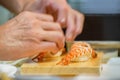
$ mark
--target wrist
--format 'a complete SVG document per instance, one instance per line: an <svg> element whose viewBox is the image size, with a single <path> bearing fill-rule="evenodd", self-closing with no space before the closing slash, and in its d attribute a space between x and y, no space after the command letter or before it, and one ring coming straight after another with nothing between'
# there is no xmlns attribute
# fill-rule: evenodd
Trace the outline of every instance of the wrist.
<svg viewBox="0 0 120 80"><path fill-rule="evenodd" d="M41 0L29 0L29 1L25 3L21 12L24 11L36 11L36 7L39 6L37 5L41 3Z"/></svg>
<svg viewBox="0 0 120 80"><path fill-rule="evenodd" d="M36 0L17 0L18 6L19 7L14 10L17 12L14 12L18 14L26 10L26 7L30 6L32 4L34 4L32 3Z"/></svg>
<svg viewBox="0 0 120 80"><path fill-rule="evenodd" d="M7 0L9 1L4 0L0 0L1 5L2 5L8 9L12 12L17 14L21 12L26 4L27 3L33 0Z"/></svg>
<svg viewBox="0 0 120 80"><path fill-rule="evenodd" d="M7 5L9 6L5 6L8 7L9 10L16 14L18 14L26 10L25 9L25 8L31 5L36 1L34 0L12 0L12 4L10 5L8 5L8 2Z"/></svg>

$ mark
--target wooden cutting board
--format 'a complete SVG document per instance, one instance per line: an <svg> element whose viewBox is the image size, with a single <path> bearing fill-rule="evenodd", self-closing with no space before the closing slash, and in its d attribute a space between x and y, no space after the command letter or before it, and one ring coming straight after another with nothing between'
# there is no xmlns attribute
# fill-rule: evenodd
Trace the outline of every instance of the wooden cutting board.
<svg viewBox="0 0 120 80"><path fill-rule="evenodd" d="M22 65L20 69L20 73L23 75L72 75L87 74L92 74L99 75L100 73L100 68L101 70L100 65L102 58L102 53L98 53L98 54L97 58L91 59L87 60L89 61L81 62L71 62L69 65L65 66L60 65L56 65L57 61L58 63L62 57L52 58L47 58L44 62L36 63L26 63Z"/></svg>

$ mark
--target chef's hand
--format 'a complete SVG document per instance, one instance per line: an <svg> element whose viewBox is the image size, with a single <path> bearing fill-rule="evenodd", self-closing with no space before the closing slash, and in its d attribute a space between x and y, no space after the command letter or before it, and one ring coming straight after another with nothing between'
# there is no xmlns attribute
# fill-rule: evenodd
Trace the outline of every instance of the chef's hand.
<svg viewBox="0 0 120 80"><path fill-rule="evenodd" d="M21 58L25 57L32 56L40 52L44 52L51 51L54 53L55 53L59 50L64 47L64 36L61 28L59 24L54 22L52 17L48 15L39 14L30 12L23 12L17 16L9 21L5 24L0 27L0 60L12 60Z"/></svg>
<svg viewBox="0 0 120 80"><path fill-rule="evenodd" d="M71 41L75 39L77 35L81 33L82 31L84 20L84 15L71 8L67 3L66 0L35 0L33 3L32 0L29 4L24 7L24 10L34 11L36 12L50 14L54 17L54 21L59 22L61 24L62 28L67 28L66 33L66 39L67 41Z"/></svg>

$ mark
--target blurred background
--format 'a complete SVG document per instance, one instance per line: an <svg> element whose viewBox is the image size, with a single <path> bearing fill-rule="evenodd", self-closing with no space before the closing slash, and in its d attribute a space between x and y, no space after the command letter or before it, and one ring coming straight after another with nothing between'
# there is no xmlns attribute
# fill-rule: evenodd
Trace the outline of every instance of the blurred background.
<svg viewBox="0 0 120 80"><path fill-rule="evenodd" d="M9 19L13 17L14 14L9 11L5 8L1 6L0 7L0 25L4 23L9 20Z"/></svg>
<svg viewBox="0 0 120 80"><path fill-rule="evenodd" d="M112 40L119 41L120 39L120 0L68 0L69 3L72 7L73 8L85 14L85 21L84 28L82 34L77 37L76 40Z"/></svg>
<svg viewBox="0 0 120 80"><path fill-rule="evenodd" d="M120 41L120 0L67 0L68 2L72 7L73 8L79 11L84 14L85 14L85 19L84 28L82 34L77 37L76 40L109 40ZM3 24L4 23L13 16L13 14L9 12L9 11L2 7L0 7L0 24Z"/></svg>

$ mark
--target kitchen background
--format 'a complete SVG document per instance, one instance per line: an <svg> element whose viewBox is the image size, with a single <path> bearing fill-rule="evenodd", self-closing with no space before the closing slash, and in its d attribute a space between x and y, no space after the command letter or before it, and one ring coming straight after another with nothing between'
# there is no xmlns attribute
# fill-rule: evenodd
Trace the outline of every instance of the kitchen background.
<svg viewBox="0 0 120 80"><path fill-rule="evenodd" d="M85 14L85 21L84 28L82 34L77 37L76 40L109 40L120 41L120 0L67 0L68 2L72 7L73 8ZM14 15L7 10L2 7L0 7L0 24L2 24L6 22L8 20Z"/></svg>
<svg viewBox="0 0 120 80"><path fill-rule="evenodd" d="M9 20L9 19L13 17L13 14L10 12L5 8L1 6L0 7L0 25L4 23Z"/></svg>
<svg viewBox="0 0 120 80"><path fill-rule="evenodd" d="M76 38L76 40L112 40L119 41L120 39L120 0L68 0L69 4L75 9L80 11L81 12L85 14L85 22L84 26L83 33Z"/></svg>

